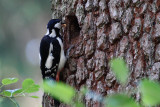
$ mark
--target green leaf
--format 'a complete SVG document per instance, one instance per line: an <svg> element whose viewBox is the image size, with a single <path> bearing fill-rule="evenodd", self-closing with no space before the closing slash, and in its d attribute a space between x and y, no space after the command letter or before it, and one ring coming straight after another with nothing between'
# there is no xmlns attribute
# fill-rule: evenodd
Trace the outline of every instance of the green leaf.
<svg viewBox="0 0 160 107"><path fill-rule="evenodd" d="M14 93L13 91L13 96L19 94L23 92L23 89L15 89Z"/></svg>
<svg viewBox="0 0 160 107"><path fill-rule="evenodd" d="M83 103L79 102L76 102L75 105L75 107L85 107Z"/></svg>
<svg viewBox="0 0 160 107"><path fill-rule="evenodd" d="M31 79L25 79L22 84L22 88L25 93L30 93L39 91L40 86L35 84L33 80Z"/></svg>
<svg viewBox="0 0 160 107"><path fill-rule="evenodd" d="M2 95L8 97L12 97L12 92L8 90L4 90L4 91L0 93Z"/></svg>
<svg viewBox="0 0 160 107"><path fill-rule="evenodd" d="M29 96L32 98L40 98L37 96Z"/></svg>
<svg viewBox="0 0 160 107"><path fill-rule="evenodd" d="M71 103L72 100L75 94L75 90L71 87L70 86L65 84L61 82L56 83L56 82L49 80L51 81L44 81L43 88L44 86L44 91L47 93L49 93L55 98L62 101L63 102L67 104Z"/></svg>
<svg viewBox="0 0 160 107"><path fill-rule="evenodd" d="M149 80L145 79L146 80L142 80L140 84L140 88L139 86L140 91L142 94L142 100L144 104L144 105L148 106L152 106L160 104L160 87L159 83Z"/></svg>
<svg viewBox="0 0 160 107"><path fill-rule="evenodd" d="M137 103L131 98L130 99L127 95L121 94L115 94L107 98L106 99L106 107L139 107Z"/></svg>
<svg viewBox="0 0 160 107"><path fill-rule="evenodd" d="M127 82L128 74L128 69L125 62L122 58L115 58L111 60L110 63L111 68L114 73L116 77L120 82L121 84L125 84Z"/></svg>
<svg viewBox="0 0 160 107"><path fill-rule="evenodd" d="M33 80L31 79L25 79L22 84L22 88L25 89L29 87L30 86L35 84Z"/></svg>
<svg viewBox="0 0 160 107"><path fill-rule="evenodd" d="M2 84L5 85L7 85L15 83L18 81L18 78L6 78L2 80Z"/></svg>
<svg viewBox="0 0 160 107"><path fill-rule="evenodd" d="M14 89L12 90L5 90L1 93L0 94L4 96L11 97L12 97L16 94L20 93L24 90L20 89Z"/></svg>

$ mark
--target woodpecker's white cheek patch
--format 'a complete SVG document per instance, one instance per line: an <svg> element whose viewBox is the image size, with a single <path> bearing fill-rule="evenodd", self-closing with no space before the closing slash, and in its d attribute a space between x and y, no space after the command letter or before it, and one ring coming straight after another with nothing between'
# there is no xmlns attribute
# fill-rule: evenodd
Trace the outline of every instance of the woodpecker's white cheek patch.
<svg viewBox="0 0 160 107"><path fill-rule="evenodd" d="M49 53L48 57L46 61L46 65L45 63L46 68L50 69L52 66L53 61L54 57L52 55L51 51L53 50L53 46L51 42L50 44Z"/></svg>
<svg viewBox="0 0 160 107"><path fill-rule="evenodd" d="M60 23L56 23L54 27L60 29L61 27L61 23L59 22Z"/></svg>

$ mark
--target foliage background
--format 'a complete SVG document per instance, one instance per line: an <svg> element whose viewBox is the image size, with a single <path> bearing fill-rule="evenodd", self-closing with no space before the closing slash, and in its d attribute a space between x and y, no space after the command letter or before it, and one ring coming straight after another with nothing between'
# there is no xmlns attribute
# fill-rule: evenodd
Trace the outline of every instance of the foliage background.
<svg viewBox="0 0 160 107"><path fill-rule="evenodd" d="M35 83L40 83L41 81L41 76L39 66L38 52L40 39L42 38L46 31L46 25L48 21L51 17L51 12L50 7L51 9L51 4L49 0L1 0L0 3L0 81L4 78L15 77L19 78L21 81L17 82L20 84L14 84L8 87L5 87L5 89L11 89L16 88L21 86L22 81L26 78L31 78L37 82ZM29 107L27 106L35 107L39 107L41 104L41 98L42 92L37 93L37 95L41 97L39 99L25 98L17 98L18 102L19 103L21 107ZM1 107L13 107L12 102L9 101L11 100L5 99L7 100L3 100L0 104Z"/></svg>

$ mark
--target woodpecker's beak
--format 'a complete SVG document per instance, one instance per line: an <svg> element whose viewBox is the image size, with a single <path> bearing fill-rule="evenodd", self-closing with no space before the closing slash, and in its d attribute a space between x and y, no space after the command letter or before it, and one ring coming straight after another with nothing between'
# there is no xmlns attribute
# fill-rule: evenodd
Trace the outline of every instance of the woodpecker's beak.
<svg viewBox="0 0 160 107"><path fill-rule="evenodd" d="M62 28L63 27L66 27L66 23L61 23Z"/></svg>

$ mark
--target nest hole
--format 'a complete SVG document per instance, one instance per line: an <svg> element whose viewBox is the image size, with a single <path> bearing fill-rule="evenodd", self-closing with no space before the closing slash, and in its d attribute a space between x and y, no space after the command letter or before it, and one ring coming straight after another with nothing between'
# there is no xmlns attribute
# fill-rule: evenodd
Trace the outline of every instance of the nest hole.
<svg viewBox="0 0 160 107"><path fill-rule="evenodd" d="M67 31L69 36L69 40L71 40L71 39L76 37L79 36L81 28L80 29L79 24L76 16L74 15L71 15L67 16L66 20L67 18Z"/></svg>

